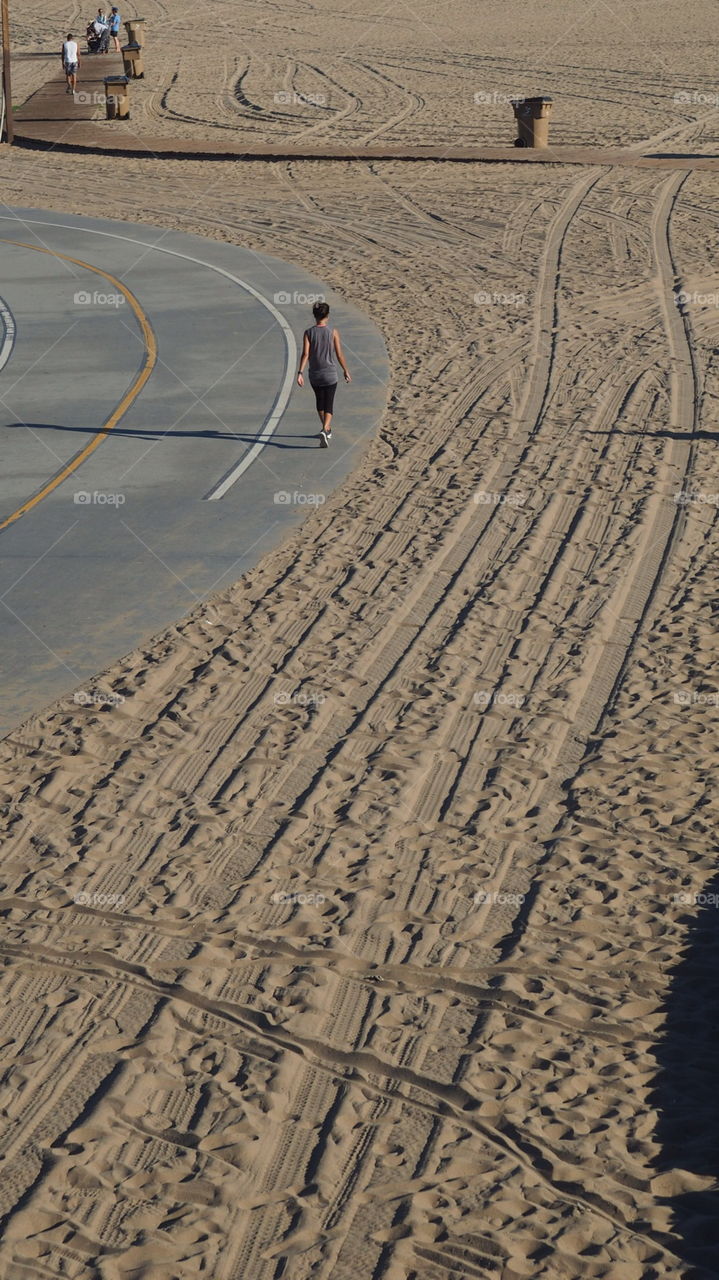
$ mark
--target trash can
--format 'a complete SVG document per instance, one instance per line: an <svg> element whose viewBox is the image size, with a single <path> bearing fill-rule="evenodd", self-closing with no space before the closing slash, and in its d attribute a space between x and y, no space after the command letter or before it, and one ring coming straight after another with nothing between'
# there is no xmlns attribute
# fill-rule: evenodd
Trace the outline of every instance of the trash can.
<svg viewBox="0 0 719 1280"><path fill-rule="evenodd" d="M112 76L104 78L106 101L106 115L108 120L115 119L129 119L129 103L128 76Z"/></svg>
<svg viewBox="0 0 719 1280"><path fill-rule="evenodd" d="M145 18L133 18L125 21L124 24L127 35L127 41L129 44L136 43L142 45L143 41L144 27Z"/></svg>
<svg viewBox="0 0 719 1280"><path fill-rule="evenodd" d="M552 109L552 98L545 96L537 96L522 99L518 99L513 102L513 110L517 122L518 136L513 145L519 147L542 148L548 147L549 121Z"/></svg>
<svg viewBox="0 0 719 1280"><path fill-rule="evenodd" d="M129 78L144 78L144 63L142 55L142 47L137 43L131 43L122 47L122 53L124 64L124 69L125 75Z"/></svg>

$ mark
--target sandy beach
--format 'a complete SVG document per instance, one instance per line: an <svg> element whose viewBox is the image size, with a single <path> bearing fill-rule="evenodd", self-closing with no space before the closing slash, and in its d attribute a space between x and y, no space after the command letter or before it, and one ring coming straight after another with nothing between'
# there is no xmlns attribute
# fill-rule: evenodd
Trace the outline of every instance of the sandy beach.
<svg viewBox="0 0 719 1280"><path fill-rule="evenodd" d="M259 142L311 142L364 147L380 141L456 146L473 143L511 144L514 134L510 97L535 93L554 95L553 140L560 145L632 146L657 136L681 140L693 152L716 153L719 140L715 59L711 38L714 7L701 0L685 14L643 0L569 13L560 0L497 4L458 1L441 10L427 2L364 9L352 0L336 6L304 0L299 3L216 0L205 16L192 4L152 0L141 8L148 34L148 74L132 86L133 127L139 134L191 138L209 145L239 131L249 147ZM13 45L19 56L13 68L15 100L20 101L53 71L69 18L66 9L51 0L38 32L37 13L23 1L13 12ZM73 12L69 23L83 34L93 6Z"/></svg>
<svg viewBox="0 0 719 1280"><path fill-rule="evenodd" d="M386 410L358 468L287 541L240 580L97 674L96 686L125 701L78 708L69 695L0 742L3 939L1 1275L5 1280L485 1280L665 1279L719 1275L715 990L717 663L715 561L719 542L717 176L685 169L363 162L360 149L372 139L507 142L514 134L505 94L552 92L556 141L715 155L718 141L709 5L661 13L644 2L568 15L560 3L332 11L327 4L215 5L199 34L196 9L153 2L146 9L149 54L132 129L202 140L238 128L250 138L337 136L358 146L356 162L216 163L1 150L4 204L145 222L240 245L309 268L380 326L392 363ZM49 48L25 3L14 17L15 48L26 56ZM16 102L57 69L29 55L16 63ZM42 25L67 25L67 13L52 3Z"/></svg>

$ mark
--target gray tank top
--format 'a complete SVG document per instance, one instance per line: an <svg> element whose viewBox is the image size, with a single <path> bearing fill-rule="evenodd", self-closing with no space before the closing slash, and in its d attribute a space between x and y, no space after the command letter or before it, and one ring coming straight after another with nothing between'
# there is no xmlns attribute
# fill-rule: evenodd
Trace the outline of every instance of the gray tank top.
<svg viewBox="0 0 719 1280"><path fill-rule="evenodd" d="M310 346L309 369L309 379L312 386L326 386L338 383L338 372L334 357L333 338L334 330L327 326L315 325L306 330L305 336L309 338Z"/></svg>

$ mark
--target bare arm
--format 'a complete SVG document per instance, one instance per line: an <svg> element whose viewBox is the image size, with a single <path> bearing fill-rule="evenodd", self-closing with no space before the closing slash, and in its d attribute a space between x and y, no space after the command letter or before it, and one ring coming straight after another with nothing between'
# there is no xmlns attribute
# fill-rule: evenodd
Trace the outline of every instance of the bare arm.
<svg viewBox="0 0 719 1280"><path fill-rule="evenodd" d="M333 336L333 341L334 351L343 373L346 382L350 383L351 379L345 359L341 344L339 332L335 328Z"/></svg>
<svg viewBox="0 0 719 1280"><path fill-rule="evenodd" d="M301 388L304 384L303 371L309 359L310 353L310 340L305 332L303 343L303 348L297 378L297 383Z"/></svg>

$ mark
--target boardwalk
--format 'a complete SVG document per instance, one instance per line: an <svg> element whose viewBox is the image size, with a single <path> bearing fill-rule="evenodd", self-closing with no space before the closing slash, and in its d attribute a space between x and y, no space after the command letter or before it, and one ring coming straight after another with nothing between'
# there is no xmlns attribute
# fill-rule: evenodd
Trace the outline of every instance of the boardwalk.
<svg viewBox="0 0 719 1280"><path fill-rule="evenodd" d="M107 121L103 114L104 75L122 74L122 59L115 56L85 59L77 102L65 93L65 80L61 73L49 80L15 113L16 139L19 145L162 158L244 159L251 160L321 159L346 162L352 160L427 160L460 162L598 165L719 170L719 156L664 153L646 155L637 150L589 147L550 147L539 151L510 147L466 147L386 143L354 149L345 145L315 144L247 145L240 128L230 140L201 146L197 140L147 135L136 132L132 121ZM130 82L130 100L132 117L132 86Z"/></svg>

